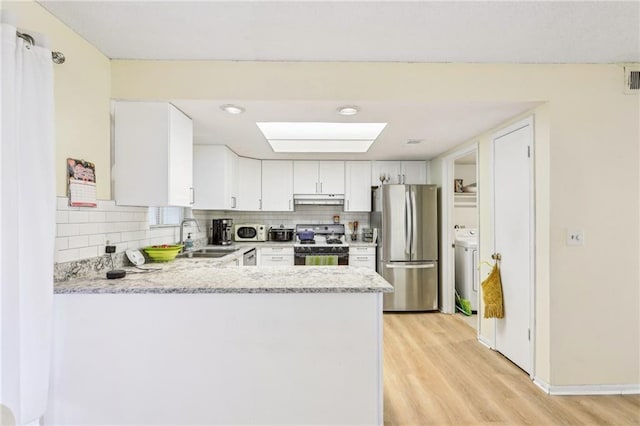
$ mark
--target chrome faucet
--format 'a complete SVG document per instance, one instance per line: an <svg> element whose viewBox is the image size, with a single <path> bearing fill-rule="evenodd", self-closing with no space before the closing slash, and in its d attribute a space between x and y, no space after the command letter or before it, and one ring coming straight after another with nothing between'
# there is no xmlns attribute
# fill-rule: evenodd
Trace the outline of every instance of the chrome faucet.
<svg viewBox="0 0 640 426"><path fill-rule="evenodd" d="M184 227L185 223L190 222L194 222L196 225L199 233L201 231L198 223L196 219L194 218L187 218L183 220L182 221L180 225L180 237L179 244L184 244Z"/></svg>

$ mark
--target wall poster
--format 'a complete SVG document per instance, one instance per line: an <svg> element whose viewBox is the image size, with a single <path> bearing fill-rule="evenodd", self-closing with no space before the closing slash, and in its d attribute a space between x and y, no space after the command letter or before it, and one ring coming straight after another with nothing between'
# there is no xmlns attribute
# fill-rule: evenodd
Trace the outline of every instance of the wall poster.
<svg viewBox="0 0 640 426"><path fill-rule="evenodd" d="M96 190L95 167L94 163L77 159L67 158L67 165L68 187L69 205L77 207L97 207Z"/></svg>

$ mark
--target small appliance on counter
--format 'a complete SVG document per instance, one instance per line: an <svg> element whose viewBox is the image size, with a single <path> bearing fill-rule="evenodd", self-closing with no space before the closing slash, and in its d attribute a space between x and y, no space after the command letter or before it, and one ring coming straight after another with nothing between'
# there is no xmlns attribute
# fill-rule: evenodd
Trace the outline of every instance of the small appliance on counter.
<svg viewBox="0 0 640 426"><path fill-rule="evenodd" d="M232 243L233 219L212 219L212 233L210 243L213 245L231 245Z"/></svg>
<svg viewBox="0 0 640 426"><path fill-rule="evenodd" d="M374 228L362 228L362 241L367 243L371 243L375 242L374 235Z"/></svg>
<svg viewBox="0 0 640 426"><path fill-rule="evenodd" d="M237 224L233 226L234 230L234 237L235 241L258 241L260 242L267 241L267 230L266 225L260 224Z"/></svg>

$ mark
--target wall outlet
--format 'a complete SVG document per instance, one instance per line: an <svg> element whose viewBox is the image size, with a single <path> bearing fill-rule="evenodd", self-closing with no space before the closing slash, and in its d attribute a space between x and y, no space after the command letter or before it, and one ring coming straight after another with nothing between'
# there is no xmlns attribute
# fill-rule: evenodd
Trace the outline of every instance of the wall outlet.
<svg viewBox="0 0 640 426"><path fill-rule="evenodd" d="M116 246L114 245L106 245L105 248L105 253L109 254L110 253L115 253L116 249Z"/></svg>
<svg viewBox="0 0 640 426"><path fill-rule="evenodd" d="M567 232L567 245L570 246L580 246L584 245L584 231L580 229L568 229Z"/></svg>

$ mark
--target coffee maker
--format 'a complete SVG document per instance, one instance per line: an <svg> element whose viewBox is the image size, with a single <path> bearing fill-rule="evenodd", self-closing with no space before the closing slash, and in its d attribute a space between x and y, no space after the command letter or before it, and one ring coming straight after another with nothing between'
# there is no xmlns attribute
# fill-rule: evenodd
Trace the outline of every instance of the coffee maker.
<svg viewBox="0 0 640 426"><path fill-rule="evenodd" d="M232 244L232 235L233 219L212 219L212 230L210 243L213 245L228 245Z"/></svg>

